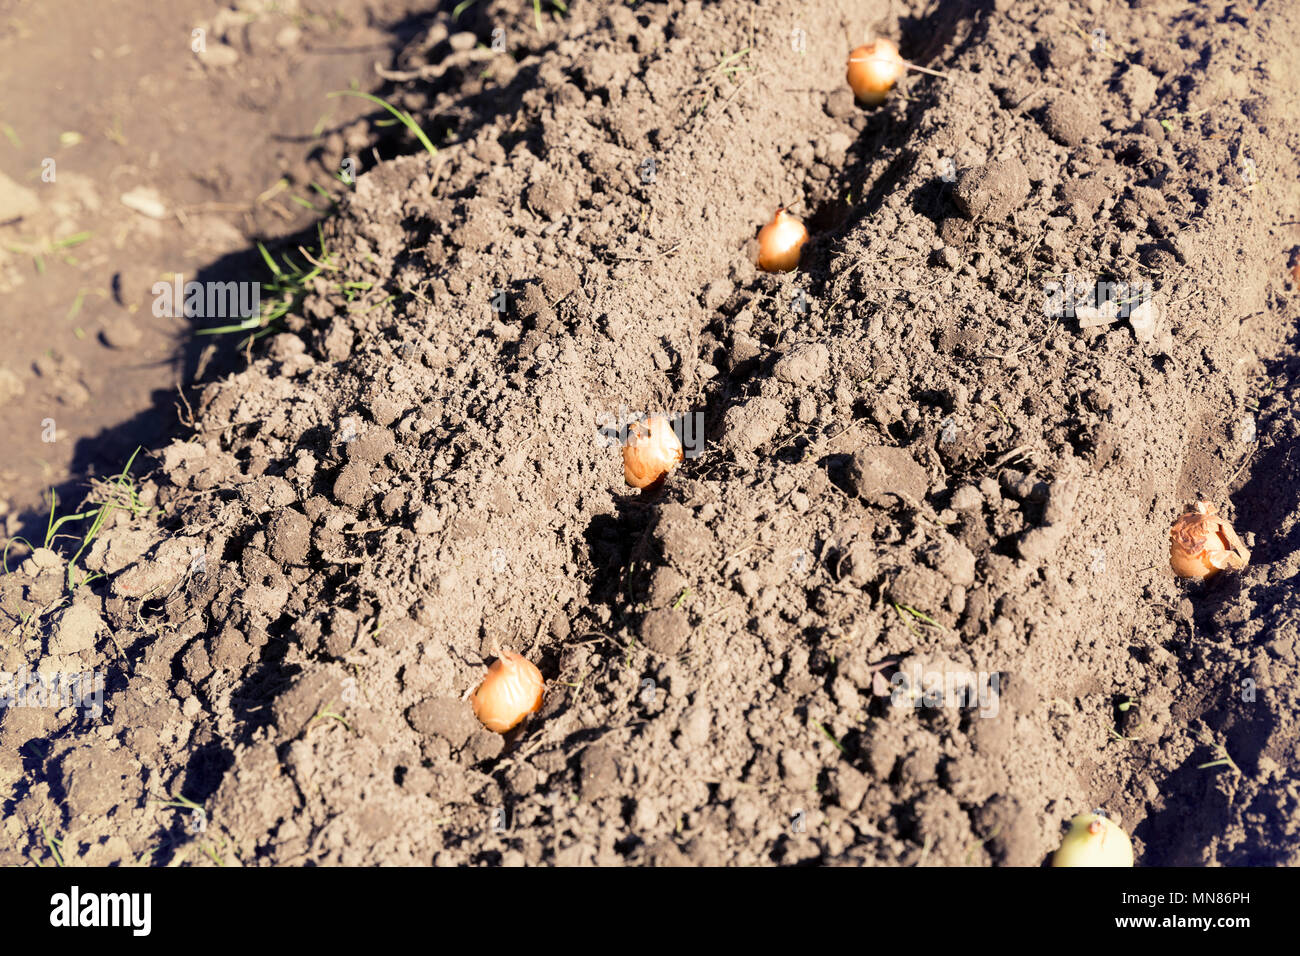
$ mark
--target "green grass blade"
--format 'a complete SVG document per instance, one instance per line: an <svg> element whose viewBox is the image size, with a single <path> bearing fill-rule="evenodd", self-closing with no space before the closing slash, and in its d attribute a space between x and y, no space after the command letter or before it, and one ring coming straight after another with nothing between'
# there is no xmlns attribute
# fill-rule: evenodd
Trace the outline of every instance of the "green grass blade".
<svg viewBox="0 0 1300 956"><path fill-rule="evenodd" d="M326 97L331 98L339 96L353 96L361 98L383 107L410 129L416 136L422 145L431 156L436 156L437 150L422 129L410 114L395 107L384 100L371 94L352 90L330 92Z"/></svg>
<svg viewBox="0 0 1300 956"><path fill-rule="evenodd" d="M267 251L264 245L258 241L257 246L262 257L268 267L277 277L282 275L280 268L274 261Z"/></svg>
<svg viewBox="0 0 1300 956"><path fill-rule="evenodd" d="M30 541L23 537L19 536L15 536L7 541L3 550L2 560L0 562L3 566L5 574L10 573L7 564L7 556L10 548L14 542L19 541L23 542L28 548L34 551L35 547Z"/></svg>

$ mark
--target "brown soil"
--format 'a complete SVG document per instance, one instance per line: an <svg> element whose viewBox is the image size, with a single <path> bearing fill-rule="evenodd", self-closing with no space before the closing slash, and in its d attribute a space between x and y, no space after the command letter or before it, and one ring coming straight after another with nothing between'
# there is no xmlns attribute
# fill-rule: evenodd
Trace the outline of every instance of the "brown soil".
<svg viewBox="0 0 1300 956"><path fill-rule="evenodd" d="M1140 865L1300 863L1297 721L1300 524L1297 301L1287 272L1297 241L1295 10L1287 5L1143 3L577 2L536 24L530 4L480 0L460 17L441 12L396 56L389 100L413 112L440 143L370 167L322 226L324 270L295 309L248 349L246 366L196 389L183 438L152 450L132 510L118 510L81 556L37 550L0 583L7 638L0 668L104 674L104 715L71 707L9 707L0 722L6 863L44 860L55 833L66 857L101 863L1040 865L1073 815L1101 806L1131 833ZM653 494L630 493L601 429L626 412L704 413L706 445ZM1168 568L1168 526L1198 496L1215 503L1253 551L1248 568L1201 585L1175 581ZM525 653L549 681L542 711L505 738L480 728L464 698L500 646ZM913 72L878 110L858 108L843 86L845 53L875 30L945 79ZM1157 322L1048 314L1044 300L1065 275L1152 284ZM754 233L783 204L812 231L799 272L773 276L754 270ZM998 675L976 702L926 695L935 676L961 690L971 673Z"/></svg>
<svg viewBox="0 0 1300 956"><path fill-rule="evenodd" d="M370 166L377 139L369 105L357 99L326 99L326 93L356 84L367 91L383 85L375 70L420 28L419 3L345 1L328 5L250 0L233 5L203 0L117 2L110 17L97 0L2 1L0 8L0 198L0 297L6 348L0 359L0 430L9 445L0 469L0 526L7 535L43 534L51 484L72 504L90 476L118 470L141 441L153 445L181 403L177 389L231 364L229 348L216 349L208 337L195 337L185 319L154 316L152 285L177 273L186 281L245 280L260 264L252 239L290 248L315 234L313 224L330 204L311 185L342 192L334 175L345 153ZM162 204L161 219L130 210L121 197L144 189ZM204 30L204 55L192 51L195 29Z"/></svg>

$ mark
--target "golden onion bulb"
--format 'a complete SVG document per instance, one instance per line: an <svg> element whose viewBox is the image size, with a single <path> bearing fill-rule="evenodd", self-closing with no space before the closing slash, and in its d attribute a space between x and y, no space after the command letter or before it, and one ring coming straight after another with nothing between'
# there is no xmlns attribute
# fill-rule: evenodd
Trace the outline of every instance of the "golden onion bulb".
<svg viewBox="0 0 1300 956"><path fill-rule="evenodd" d="M488 673L471 697L474 713L488 730L503 734L518 725L527 715L541 709L545 681L537 667L519 654L504 650L489 668Z"/></svg>
<svg viewBox="0 0 1300 956"><path fill-rule="evenodd" d="M1099 812L1076 815L1052 860L1052 867L1132 867L1134 863L1134 853L1128 836L1118 825Z"/></svg>
<svg viewBox="0 0 1300 956"><path fill-rule="evenodd" d="M807 230L801 221L787 213L783 207L776 211L772 220L761 228L758 235L758 266L766 272L779 272L794 270L799 264L802 246L809 238Z"/></svg>
<svg viewBox="0 0 1300 956"><path fill-rule="evenodd" d="M868 105L879 105L908 67L895 44L883 37L852 50L848 61L847 80L857 99Z"/></svg>
<svg viewBox="0 0 1300 956"><path fill-rule="evenodd" d="M1214 505L1206 501L1199 501L1176 520L1170 530L1170 562L1175 575L1182 578L1205 580L1224 570L1240 571L1246 567L1250 558L1250 552L1230 524L1218 515Z"/></svg>
<svg viewBox="0 0 1300 956"><path fill-rule="evenodd" d="M625 480L629 486L643 489L658 485L683 459L683 447L667 418L652 417L631 426L623 452Z"/></svg>

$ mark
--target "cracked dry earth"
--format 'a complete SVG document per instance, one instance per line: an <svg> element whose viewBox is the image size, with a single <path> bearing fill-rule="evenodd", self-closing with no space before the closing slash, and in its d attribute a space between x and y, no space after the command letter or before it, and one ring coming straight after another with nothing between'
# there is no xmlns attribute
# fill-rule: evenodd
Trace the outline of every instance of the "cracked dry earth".
<svg viewBox="0 0 1300 956"><path fill-rule="evenodd" d="M67 555L38 550L0 582L5 668L103 674L103 710L11 706L0 721L4 862L42 861L55 833L67 859L100 864L1041 865L1073 815L1101 806L1132 835L1139 865L1297 864L1300 515L1297 301L1288 268L1297 243L1295 9L1283 3L1053 2L576 2L537 33L528 6L494 1L440 16L398 56L390 99L452 142L433 157L420 150L369 168L322 231L330 263L294 313L254 346L246 369L201 387L187 432L144 462L136 515L118 510L73 569L102 576L68 591ZM630 491L599 429L622 410L704 414L706 444L653 495ZM1249 567L1199 586L1174 579L1168 563L1169 525L1199 495L1215 502L1253 549ZM505 737L481 729L465 699L497 645L524 652L549 682L541 712ZM946 75L909 74L879 109L859 108L843 83L846 52L874 33L896 38L905 58ZM1154 305L1139 321L1052 314L1045 294L1066 276L1151 284ZM757 273L753 236L781 204L803 217L812 235L797 273ZM900 673L970 691L970 675L997 674L996 693L893 705ZM488 48L467 59L464 31Z"/></svg>

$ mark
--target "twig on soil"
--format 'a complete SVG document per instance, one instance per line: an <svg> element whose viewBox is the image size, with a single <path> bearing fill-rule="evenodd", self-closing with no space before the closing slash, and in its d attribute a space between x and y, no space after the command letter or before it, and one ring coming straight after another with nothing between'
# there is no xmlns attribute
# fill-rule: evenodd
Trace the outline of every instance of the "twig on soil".
<svg viewBox="0 0 1300 956"><path fill-rule="evenodd" d="M725 556L719 566L725 566L728 562L754 547L758 544L758 536L769 527L780 513L782 508L788 503L796 488L792 488L776 503L769 518L755 528L753 532L747 537L739 549Z"/></svg>
<svg viewBox="0 0 1300 956"><path fill-rule="evenodd" d="M946 79L951 81L951 76L945 73L921 66L910 61L903 61L905 68L933 76ZM878 54L870 57L851 57L847 62L851 63L858 62L890 62L890 58Z"/></svg>
<svg viewBox="0 0 1300 956"><path fill-rule="evenodd" d="M620 645L607 635L594 631L588 631L579 636L579 637L570 643L573 644L588 643L585 639L589 637L605 641L613 644L621 649L622 645Z"/></svg>
<svg viewBox="0 0 1300 956"><path fill-rule="evenodd" d="M1240 465L1234 472L1220 487L1219 493L1231 487L1233 483L1252 459L1254 455L1255 449L1251 448L1244 457Z"/></svg>
<svg viewBox="0 0 1300 956"><path fill-rule="evenodd" d="M1019 109L1027 102L1038 94L1049 91L1064 92L1060 87L1047 85L1038 87L1012 105L1010 109Z"/></svg>
<svg viewBox="0 0 1300 956"><path fill-rule="evenodd" d="M496 57L498 52L485 48L476 48L471 50L454 52L439 62L426 64L414 70L400 71L386 69L377 61L374 65L374 72L383 79L395 82L408 82L416 80L431 80L440 77L451 69L473 63L488 61Z"/></svg>
<svg viewBox="0 0 1300 956"><path fill-rule="evenodd" d="M1103 33L1101 48L1094 47L1095 51L1117 62L1125 58L1112 54L1108 48L1108 44L1112 43L1118 48L1120 44L1108 40ZM1090 39L1090 35L1083 30L1073 19L1068 19L1064 22L1071 28L1081 37L1086 41Z"/></svg>
<svg viewBox="0 0 1300 956"><path fill-rule="evenodd" d="M660 258L671 255L677 251L683 243L679 240L668 247L662 250L655 255L647 257L641 256L625 256L612 253L606 250L602 250L602 255L609 260L620 261L653 262Z"/></svg>
<svg viewBox="0 0 1300 956"><path fill-rule="evenodd" d="M179 421L188 428L194 430L196 426L193 410L188 400L184 395L181 385L179 383L175 386L178 394L185 406L185 412L183 415L178 407L177 409Z"/></svg>
<svg viewBox="0 0 1300 956"><path fill-rule="evenodd" d="M1008 452L986 468L986 474L992 472L1018 457L1024 457L1028 460L1032 461L1032 456L1026 453L1033 451L1029 445L1021 445Z"/></svg>

